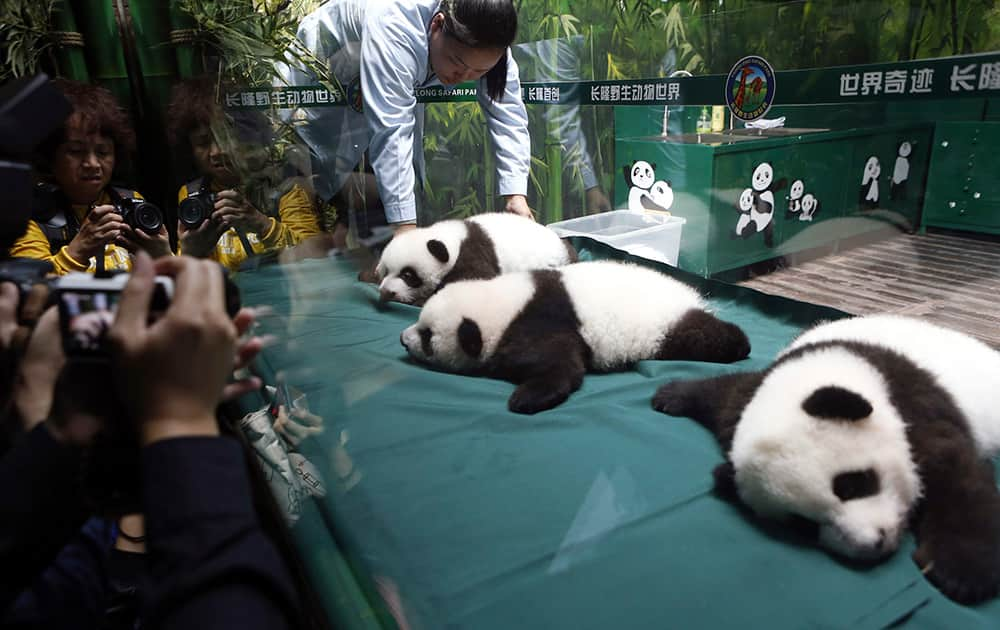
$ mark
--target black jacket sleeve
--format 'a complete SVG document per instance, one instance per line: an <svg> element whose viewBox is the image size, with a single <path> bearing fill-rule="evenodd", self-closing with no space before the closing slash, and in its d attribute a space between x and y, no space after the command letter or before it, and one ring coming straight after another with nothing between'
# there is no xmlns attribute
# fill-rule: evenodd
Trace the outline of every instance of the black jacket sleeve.
<svg viewBox="0 0 1000 630"><path fill-rule="evenodd" d="M43 423L22 436L0 460L0 485L5 495L0 505L0 610L6 610L19 593L34 582L38 576L53 560L59 551L78 532L86 517L79 488L80 450L57 443Z"/></svg>
<svg viewBox="0 0 1000 630"><path fill-rule="evenodd" d="M163 440L143 449L143 496L146 524L150 581L144 589L143 615L149 627L172 629L209 628L273 629L291 627L298 614L298 602L289 571L272 542L263 533L252 503L250 485L242 452L237 441L222 437L194 437Z"/></svg>

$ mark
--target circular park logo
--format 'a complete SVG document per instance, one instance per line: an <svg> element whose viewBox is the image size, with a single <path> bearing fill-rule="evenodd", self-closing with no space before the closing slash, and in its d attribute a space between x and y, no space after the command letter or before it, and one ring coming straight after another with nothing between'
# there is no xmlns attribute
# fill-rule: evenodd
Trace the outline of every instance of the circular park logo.
<svg viewBox="0 0 1000 630"><path fill-rule="evenodd" d="M745 121L755 120L765 115L773 103L776 91L776 83L774 69L764 58L757 56L748 56L743 58L734 65L727 78L725 96L727 105L734 116Z"/></svg>

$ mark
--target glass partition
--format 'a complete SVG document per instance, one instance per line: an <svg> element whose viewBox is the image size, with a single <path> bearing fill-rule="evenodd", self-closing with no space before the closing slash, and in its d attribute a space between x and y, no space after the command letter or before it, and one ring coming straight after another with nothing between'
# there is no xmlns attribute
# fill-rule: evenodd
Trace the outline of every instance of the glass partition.
<svg viewBox="0 0 1000 630"><path fill-rule="evenodd" d="M997 601L966 609L912 555L919 543L901 521L895 546L868 567L825 554L815 538L773 524L714 492L713 469L729 460L732 435L720 439L679 412L667 418L649 403L664 383L767 369L800 333L821 321L888 313L947 328L1000 349L994 305L1000 285L1000 197L994 148L1000 140L1000 4L990 1L514 0L518 29L509 47L484 46L452 23L464 0L200 1L131 4L131 21L83 0L6 15L6 77L37 71L105 88L126 114L136 151L114 138L113 185L139 193L162 210L165 229L155 235L175 253L215 259L227 269L248 305L260 306L256 331L276 338L255 366L268 387L239 401L227 421L245 436L281 509L306 576L332 626L362 628L847 627L994 627L1000 618ZM626 261L695 288L708 312L743 329L752 349L733 364L668 359L653 352L604 370L594 354L646 325L641 316L662 307L658 286L572 290L548 285L493 285L461 306L477 306L496 329L454 340L469 357L430 368L423 302L452 280L484 279L534 264L551 244L532 230L568 241L576 259ZM41 256L52 258L75 237L50 206L34 213ZM525 379L530 369L560 402L532 416L511 412ZM603 332L566 351L558 321L576 320L583 340L589 309L617 309ZM114 243L61 269L131 268L127 247ZM538 225L509 229L452 222L508 210L530 215ZM515 368L495 368L487 359L519 333ZM492 98L485 73L506 64L503 98ZM38 181L67 192L40 155ZM563 300L535 311L526 304L544 293ZM485 42L507 28L499 18L479 37ZM422 241L406 232L437 225ZM377 265L394 241L397 257ZM702 400L729 395L705 390Z"/></svg>

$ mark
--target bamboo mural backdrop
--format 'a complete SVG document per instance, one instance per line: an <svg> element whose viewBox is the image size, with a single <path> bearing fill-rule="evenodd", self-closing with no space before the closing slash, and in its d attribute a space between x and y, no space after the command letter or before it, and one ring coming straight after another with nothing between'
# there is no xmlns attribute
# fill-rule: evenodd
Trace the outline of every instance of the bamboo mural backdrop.
<svg viewBox="0 0 1000 630"><path fill-rule="evenodd" d="M1000 2L993 0L794 0L514 0L520 15L519 43L572 41L576 64L574 79L589 80L661 77L682 69L697 75L725 73L738 58L750 53L764 56L779 70L926 58L1000 49ZM175 50L174 70L179 78L206 70L218 71L222 79L245 85L271 83L274 62L289 55L310 66L315 62L296 46L295 33L299 19L322 3L316 0L164 0L152 3L171 27L170 41L151 45ZM78 79L104 81L96 47L122 43L87 41L83 48L74 38L75 21L123 0L5 0L0 6L0 80L41 70ZM494 202L494 165L482 113L475 103L428 103L425 145L429 179L426 195L431 216L463 216L490 208ZM580 173L571 146L565 146L544 105L530 105L533 160L529 199L544 220L586 213ZM611 108L582 107L578 119L599 184L611 194L614 128ZM279 126L279 138L291 143L290 131ZM328 78L318 66L317 76Z"/></svg>

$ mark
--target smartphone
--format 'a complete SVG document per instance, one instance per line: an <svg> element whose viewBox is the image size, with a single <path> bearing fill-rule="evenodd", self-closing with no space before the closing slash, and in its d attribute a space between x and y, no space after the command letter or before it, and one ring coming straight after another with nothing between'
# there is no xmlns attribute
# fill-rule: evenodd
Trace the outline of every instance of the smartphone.
<svg viewBox="0 0 1000 630"><path fill-rule="evenodd" d="M87 273L72 273L59 277L53 285L58 308L63 349L67 359L105 361L109 356L106 341L106 335L114 320L120 299L121 292L129 278L129 274L123 273L104 278L99 278ZM173 280L169 277L158 275L150 305L150 318L154 320L168 308L173 294Z"/></svg>
<svg viewBox="0 0 1000 630"><path fill-rule="evenodd" d="M287 384L284 379L279 378L277 387L270 406L269 411L276 420L279 416L279 408L283 405L287 414L292 414L292 399Z"/></svg>

